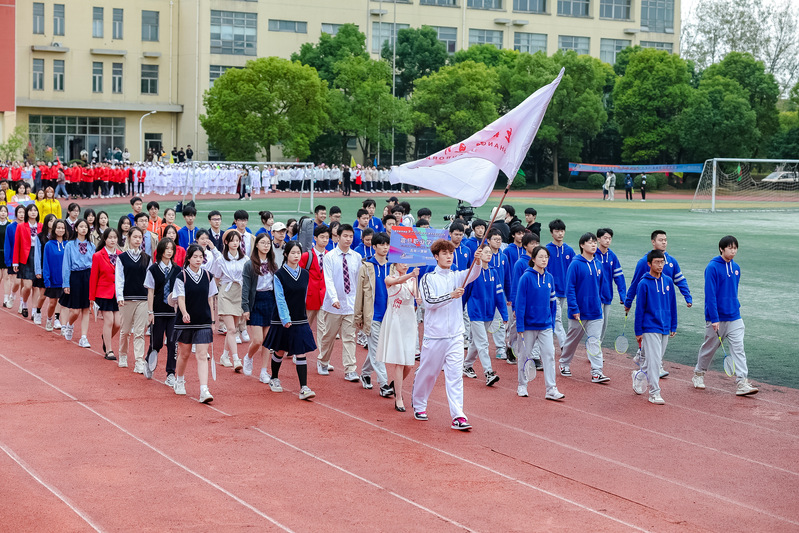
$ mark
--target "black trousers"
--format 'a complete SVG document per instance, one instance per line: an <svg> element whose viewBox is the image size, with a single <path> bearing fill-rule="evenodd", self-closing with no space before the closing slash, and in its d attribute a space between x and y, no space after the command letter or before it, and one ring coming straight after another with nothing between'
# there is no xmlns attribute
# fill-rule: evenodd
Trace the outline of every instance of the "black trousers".
<svg viewBox="0 0 799 533"><path fill-rule="evenodd" d="M159 352L164 345L166 340L167 353L166 374L175 374L176 366L176 343L172 341L174 331L175 319L174 315L170 317L156 316L155 315L150 338L150 349L145 357L149 358L149 352L153 350Z"/></svg>

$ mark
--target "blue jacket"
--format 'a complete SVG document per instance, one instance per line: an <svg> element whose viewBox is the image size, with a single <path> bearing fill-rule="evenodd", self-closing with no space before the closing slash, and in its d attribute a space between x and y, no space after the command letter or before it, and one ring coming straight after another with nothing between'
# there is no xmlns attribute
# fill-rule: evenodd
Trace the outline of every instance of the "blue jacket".
<svg viewBox="0 0 799 533"><path fill-rule="evenodd" d="M511 266L505 255L500 250L500 252L493 254L489 264L490 267L495 269L498 275L500 276L503 289L505 296L507 302L510 298L510 290Z"/></svg>
<svg viewBox="0 0 799 533"><path fill-rule="evenodd" d="M464 294L463 300L468 302L467 309L470 321L489 322L493 321L497 309L505 322L508 320L508 316L505 297L500 277L494 268L482 269L476 280L468 285Z"/></svg>
<svg viewBox="0 0 799 533"><path fill-rule="evenodd" d="M626 295L626 284L621 265L615 253L609 249L607 253L602 253L598 248L595 257L600 263L603 273L603 277L601 281L600 294L602 305L613 304L613 283L615 282L618 292L620 302L624 302Z"/></svg>
<svg viewBox="0 0 799 533"><path fill-rule="evenodd" d="M79 248L79 241L76 239L67 242L64 252L62 267L62 288L70 288L70 273L73 271L79 271L92 268L92 257L95 252L95 248L90 241L85 241L87 245L85 254L81 254Z"/></svg>
<svg viewBox="0 0 799 533"><path fill-rule="evenodd" d="M636 297L638 301L635 311L635 335L641 335L645 333L656 333L666 335L677 330L677 316L676 299L674 283L670 277L663 275L659 278L655 278L647 272L638 284Z"/></svg>
<svg viewBox="0 0 799 533"><path fill-rule="evenodd" d="M516 263L526 252L524 248L520 246L516 246L514 243L510 243L504 250L503 252L508 259L512 270Z"/></svg>
<svg viewBox="0 0 799 533"><path fill-rule="evenodd" d="M191 230L186 226L184 226L178 230L178 245L184 248L184 249L188 249L189 245L196 241L196 234L198 231L200 229L195 226L195 228Z"/></svg>
<svg viewBox="0 0 799 533"><path fill-rule="evenodd" d="M579 255L570 263L567 275L566 296L568 307L568 318L573 319L575 314L580 314L581 320L595 320L603 318L600 296L600 289L602 274L599 262L596 258L590 261Z"/></svg>
<svg viewBox="0 0 799 533"><path fill-rule="evenodd" d="M11 266L13 263L13 252L15 241L15 237L17 222L15 221L7 225L4 242L4 260L6 266Z"/></svg>
<svg viewBox="0 0 799 533"><path fill-rule="evenodd" d="M363 242L353 249L360 254L364 259L369 259L373 257L375 253L374 247L372 246L366 247Z"/></svg>
<svg viewBox="0 0 799 533"><path fill-rule="evenodd" d="M513 308L515 311L515 304L516 296L518 292L519 282L524 273L529 266L530 257L525 252L519 259L512 264L510 288L510 300Z"/></svg>
<svg viewBox="0 0 799 533"><path fill-rule="evenodd" d="M385 232L385 229L383 225L381 220L376 216L372 216L368 223L368 227L372 228L375 233ZM359 224L357 219L352 222L353 228L357 228Z"/></svg>
<svg viewBox="0 0 799 533"><path fill-rule="evenodd" d="M42 269L42 278L46 288L59 288L63 286L63 262L66 245L64 242L60 243L56 240L50 240L45 244L44 251L44 257Z"/></svg>
<svg viewBox="0 0 799 533"><path fill-rule="evenodd" d="M470 248L466 246L464 242L461 242L454 252L453 263L451 269L454 271L468 270L473 259L473 253ZM480 268L476 266L475 268Z"/></svg>
<svg viewBox="0 0 799 533"><path fill-rule="evenodd" d="M687 281L681 272L680 268L675 258L664 252L666 260L662 275L671 278L673 282L679 289L687 303L692 303L692 299ZM635 271L624 302L625 308L631 308L633 300L637 293L637 286L644 274L649 272L650 269L647 263L646 253L643 258L638 261Z"/></svg>
<svg viewBox="0 0 799 533"><path fill-rule="evenodd" d="M470 236L472 237L467 238L462 241L471 251L473 255L474 255L480 242L481 241L474 236Z"/></svg>
<svg viewBox="0 0 799 533"><path fill-rule="evenodd" d="M516 299L514 303L516 318L517 331L553 329L557 314L557 306L554 288L554 281L551 274L546 272L542 275L532 267L527 267L519 281L519 289L516 293Z"/></svg>
<svg viewBox="0 0 799 533"><path fill-rule="evenodd" d="M627 174L625 178L625 188L632 189L634 185L634 181L632 177L628 174Z"/></svg>
<svg viewBox="0 0 799 533"><path fill-rule="evenodd" d="M733 261L727 262L720 256L716 256L710 261L705 270L705 320L712 323L723 321L733 321L741 318L740 311L740 303L738 297L738 289L741 273L740 266Z"/></svg>
<svg viewBox="0 0 799 533"><path fill-rule="evenodd" d="M561 298L566 297L566 285L568 268L575 256L575 252L569 245L564 243L559 247L550 242L546 246L550 253L550 256L547 271L552 274L555 284L555 290L556 296Z"/></svg>

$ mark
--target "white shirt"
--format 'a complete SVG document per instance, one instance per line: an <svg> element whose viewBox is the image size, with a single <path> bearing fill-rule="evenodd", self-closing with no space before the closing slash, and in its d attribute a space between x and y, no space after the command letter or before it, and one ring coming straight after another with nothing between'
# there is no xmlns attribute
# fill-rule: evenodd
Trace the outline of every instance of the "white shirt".
<svg viewBox="0 0 799 533"><path fill-rule="evenodd" d="M181 296L185 297L185 287L182 275L178 275L175 281L175 285L170 297L175 300L169 304L175 307L177 304L177 298ZM205 271L201 269L198 273L194 273L190 267L183 270L197 284L201 278L201 276L206 275ZM208 299L219 293L215 283L211 282L209 285Z"/></svg>
<svg viewBox="0 0 799 533"><path fill-rule="evenodd" d="M143 286L146 288L151 290L155 288L155 281L153 276L149 268L148 268ZM177 266L171 263L167 264L162 261L162 262L157 263L162 273L166 275L173 268L178 268Z"/></svg>
<svg viewBox="0 0 799 533"><path fill-rule="evenodd" d="M350 248L345 256L338 244L334 249L325 254L323 260L323 271L326 289L322 310L329 313L347 315L354 314L354 307L358 273L361 266L362 256ZM343 262L346 258L350 281L350 290L347 294L344 289ZM340 304L339 310L333 307L334 302Z"/></svg>
<svg viewBox="0 0 799 533"><path fill-rule="evenodd" d="M420 290L424 303L425 310L424 329L424 338L441 339L462 336L464 332L462 296L454 300L449 294L463 285L465 280L467 285L476 279L480 274L482 269L480 265L475 265L467 279L468 270L464 270L455 272L450 269L442 269L436 265L434 270L424 275L420 282Z"/></svg>
<svg viewBox="0 0 799 533"><path fill-rule="evenodd" d="M237 259L225 260L223 255L215 261L210 271L219 281L220 285L225 285L224 290L227 292L234 283L242 284L243 278L243 270L245 263L250 259L246 256L242 256Z"/></svg>

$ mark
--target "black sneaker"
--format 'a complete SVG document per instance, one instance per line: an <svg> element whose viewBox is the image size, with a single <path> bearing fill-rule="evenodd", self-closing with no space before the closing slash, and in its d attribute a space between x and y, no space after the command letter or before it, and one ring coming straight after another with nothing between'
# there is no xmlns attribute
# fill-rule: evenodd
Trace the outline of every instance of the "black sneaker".
<svg viewBox="0 0 799 533"><path fill-rule="evenodd" d="M512 348L507 346L506 350L506 354L507 358L506 362L509 364L516 364L517 362L517 358Z"/></svg>
<svg viewBox="0 0 799 533"><path fill-rule="evenodd" d="M364 389L372 389L373 387L371 383L371 379L370 376L365 375L361 375L360 377L360 381Z"/></svg>
<svg viewBox="0 0 799 533"><path fill-rule="evenodd" d="M385 384L385 385L380 386L379 393L381 397L388 397L393 396L395 392L393 388L389 384Z"/></svg>
<svg viewBox="0 0 799 533"><path fill-rule="evenodd" d="M27 318L29 315L28 310L27 308L23 308L21 313L23 317Z"/></svg>
<svg viewBox="0 0 799 533"><path fill-rule="evenodd" d="M498 382L500 378L496 374L496 373L492 371L490 372L486 372L485 377L486 375L486 384L487 386L491 386L497 382Z"/></svg>
<svg viewBox="0 0 799 533"><path fill-rule="evenodd" d="M464 376L468 377L469 378L475 378L477 377L476 373L472 367L464 367L463 372Z"/></svg>
<svg viewBox="0 0 799 533"><path fill-rule="evenodd" d="M542 362L540 358L535 358L533 359L536 370L543 370L543 366Z"/></svg>

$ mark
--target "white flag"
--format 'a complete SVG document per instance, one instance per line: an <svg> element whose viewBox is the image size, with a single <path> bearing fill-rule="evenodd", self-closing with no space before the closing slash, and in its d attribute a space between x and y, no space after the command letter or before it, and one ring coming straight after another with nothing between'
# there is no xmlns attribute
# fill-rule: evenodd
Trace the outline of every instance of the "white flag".
<svg viewBox="0 0 799 533"><path fill-rule="evenodd" d="M389 178L392 184L401 183L419 186L448 196L466 201L475 206L483 206L492 191L500 169L511 179L515 177L535 137L550 101L563 76L564 68L554 81L536 91L518 106L467 139L423 159L392 167Z"/></svg>

